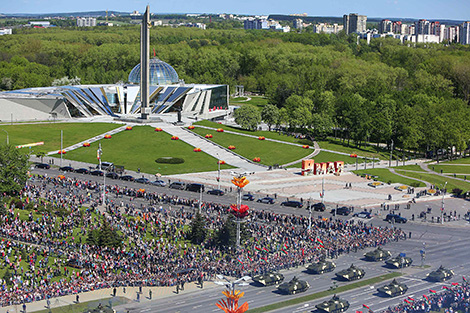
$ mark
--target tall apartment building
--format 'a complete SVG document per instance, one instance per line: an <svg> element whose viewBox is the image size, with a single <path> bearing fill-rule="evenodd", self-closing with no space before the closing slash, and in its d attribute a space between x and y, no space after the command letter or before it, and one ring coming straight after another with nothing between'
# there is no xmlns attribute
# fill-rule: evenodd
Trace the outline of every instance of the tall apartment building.
<svg viewBox="0 0 470 313"><path fill-rule="evenodd" d="M88 17L85 17L81 18L77 18L77 26L80 27L91 27L96 26L96 18Z"/></svg>
<svg viewBox="0 0 470 313"><path fill-rule="evenodd" d="M393 32L393 25L392 21L388 20L389 19L385 19L381 21L379 25L379 33L381 33L381 34Z"/></svg>
<svg viewBox="0 0 470 313"><path fill-rule="evenodd" d="M468 21L463 23L462 23L460 27L460 32L459 37L461 45L462 44L466 44L466 45L470 44L470 21Z"/></svg>
<svg viewBox="0 0 470 313"><path fill-rule="evenodd" d="M294 28L297 29L302 30L303 28L303 20L301 19L294 19L293 24Z"/></svg>
<svg viewBox="0 0 470 313"><path fill-rule="evenodd" d="M362 33L366 31L367 16L363 15L360 15L356 13L351 13L351 14L343 16L343 23L346 34L355 33Z"/></svg>
<svg viewBox="0 0 470 313"><path fill-rule="evenodd" d="M459 42L459 27L457 26L453 26L445 28L444 35L444 40L448 40L450 42Z"/></svg>
<svg viewBox="0 0 470 313"><path fill-rule="evenodd" d="M422 19L417 22L415 22L415 34L422 35L427 35L431 34L431 27L430 22L425 19Z"/></svg>
<svg viewBox="0 0 470 313"><path fill-rule="evenodd" d="M244 29L269 29L268 22L266 19L248 19L244 21Z"/></svg>

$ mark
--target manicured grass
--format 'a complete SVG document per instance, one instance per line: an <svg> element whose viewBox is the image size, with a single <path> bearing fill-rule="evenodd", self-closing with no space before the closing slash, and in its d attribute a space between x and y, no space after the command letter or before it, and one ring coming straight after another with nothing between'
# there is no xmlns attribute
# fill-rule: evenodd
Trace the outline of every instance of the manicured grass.
<svg viewBox="0 0 470 313"><path fill-rule="evenodd" d="M353 171L354 173L359 175L364 174L376 175L379 177L375 179L377 180L386 183L398 183L410 186L419 187L425 187L425 184L421 182L409 178L405 178L395 174L391 172L386 168L377 168L373 169L361 170Z"/></svg>
<svg viewBox="0 0 470 313"><path fill-rule="evenodd" d="M216 123L209 121L205 120L194 123L194 125L199 125L214 128L214 132L205 128L205 134L210 133L214 133L216 128L221 128L225 130L246 134L254 136L263 136L266 138L289 142L304 145L308 145L312 146L313 142L307 139L299 139L292 136L281 134L277 132L271 131L272 132L266 131L251 131L231 126Z"/></svg>
<svg viewBox="0 0 470 313"><path fill-rule="evenodd" d="M55 303L54 299L51 300L51 310L47 309L38 311L35 311L35 313L77 313L88 312L98 307L101 302L103 307L109 307L109 301L111 301L113 306L116 306L128 303L131 301L127 298L121 297L110 297L103 298L98 300L76 303L58 307L54 307Z"/></svg>
<svg viewBox="0 0 470 313"><path fill-rule="evenodd" d="M328 138L327 140L323 140L317 141L320 147L320 148L350 154L357 154L358 156L372 158L379 158L383 160L389 159L389 152L383 148L379 147L378 151L376 146L367 145L359 147L355 147L352 143L348 146L346 141L343 143L340 139Z"/></svg>
<svg viewBox="0 0 470 313"><path fill-rule="evenodd" d="M250 96L251 100L247 101L244 101L248 98L246 97L234 98L230 98L230 105L240 106L243 105L249 104L255 106L260 110L268 103L268 99L264 97L260 96Z"/></svg>
<svg viewBox="0 0 470 313"><path fill-rule="evenodd" d="M442 173L451 173L466 174L470 174L470 166L449 165L440 165L432 164L428 166L428 168L434 171L439 173L442 169Z"/></svg>
<svg viewBox="0 0 470 313"><path fill-rule="evenodd" d="M268 312L274 310L280 309L286 307L299 304L321 298L331 295L336 294L361 287L371 285L371 286L377 283L397 277L401 276L402 274L398 272L393 272L381 276L359 281L352 283L330 290L328 290L296 298L285 301L275 303L246 311L250 313L255 313Z"/></svg>
<svg viewBox="0 0 470 313"><path fill-rule="evenodd" d="M10 144L14 146L44 141L44 145L40 146L32 147L33 154L39 152L48 152L60 149L61 137L61 130L63 130L63 148L107 132L123 125L119 124L103 123L45 123L43 124L25 124L3 125L0 128L8 132ZM3 143L6 138L6 133L0 130L0 141ZM22 151L29 152L29 148L22 148Z"/></svg>
<svg viewBox="0 0 470 313"><path fill-rule="evenodd" d="M407 165L403 166L392 166L393 169L398 170L407 170L421 172L426 172L418 165Z"/></svg>
<svg viewBox="0 0 470 313"><path fill-rule="evenodd" d="M450 161L445 162L445 163L452 164L470 164L470 157L464 157L466 158L462 158Z"/></svg>
<svg viewBox="0 0 470 313"><path fill-rule="evenodd" d="M146 126L135 126L132 131L124 131L117 134L113 135L111 139L103 139L98 142L92 143L90 147L84 147L68 152L64 157L68 159L92 163L97 163L96 154L99 142L101 142L103 154L102 155L102 160L112 162L116 165L123 165L126 169L136 171L139 167L142 172L153 174L158 173L165 175L193 172L213 171L217 170L217 159L210 156L203 152L193 152L194 148L180 140L171 140L171 135L164 132L155 132L153 127ZM181 164L168 164L156 163L155 160L160 157L174 157L183 158L185 162ZM232 168L230 165L222 165L221 169Z"/></svg>
<svg viewBox="0 0 470 313"><path fill-rule="evenodd" d="M280 164L280 165L301 159L306 156L312 153L313 149L303 149L305 148L265 140L261 140L244 136L222 132L211 132L213 138L209 139L226 148L230 145L236 146L234 152L251 160L256 157L260 157L261 161L260 163L268 165ZM196 127L193 131L204 137L208 133L206 129Z"/></svg>
<svg viewBox="0 0 470 313"><path fill-rule="evenodd" d="M416 173L414 172L397 170L397 173L403 174L409 177L416 178L426 181L442 189L446 181L447 183L446 190L451 191L456 188L460 189L464 191L470 191L470 183L465 182L453 179L448 177L444 177L428 173Z"/></svg>

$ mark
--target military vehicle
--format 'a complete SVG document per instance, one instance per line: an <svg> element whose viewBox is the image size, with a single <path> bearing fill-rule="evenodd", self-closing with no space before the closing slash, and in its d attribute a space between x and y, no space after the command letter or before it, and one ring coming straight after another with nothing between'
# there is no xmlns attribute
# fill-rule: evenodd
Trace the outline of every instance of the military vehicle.
<svg viewBox="0 0 470 313"><path fill-rule="evenodd" d="M413 261L411 258L398 255L398 256L385 261L385 262L388 267L397 268L407 267L411 265Z"/></svg>
<svg viewBox="0 0 470 313"><path fill-rule="evenodd" d="M404 284L402 284L398 282L394 279L392 282L384 286L377 289L378 292L385 295L392 297L398 296L404 294L408 289L408 287Z"/></svg>
<svg viewBox="0 0 470 313"><path fill-rule="evenodd" d="M322 302L321 304L316 305L316 307L320 312L335 313L340 313L346 311L349 307L350 305L348 301L341 299L336 295L334 295L330 300Z"/></svg>
<svg viewBox="0 0 470 313"><path fill-rule="evenodd" d="M308 282L297 279L298 278L294 276L294 277L290 282L286 283L284 283L278 286L278 290L282 293L287 294L294 294L302 292L308 290L309 286Z"/></svg>
<svg viewBox="0 0 470 313"><path fill-rule="evenodd" d="M333 271L336 267L335 263L328 261L327 262L325 258L320 258L319 262L310 264L307 268L307 272L310 274L322 274L324 273Z"/></svg>
<svg viewBox="0 0 470 313"><path fill-rule="evenodd" d="M441 265L437 270L432 272L427 275L427 279L430 281L433 281L438 282L447 280L453 277L454 273L453 271L445 268Z"/></svg>
<svg viewBox="0 0 470 313"><path fill-rule="evenodd" d="M336 274L337 277L343 280L347 280L349 281L361 279L365 274L365 270L361 269L357 267L352 264L349 268L338 272Z"/></svg>
<svg viewBox="0 0 470 313"><path fill-rule="evenodd" d="M268 273L257 275L252 278L252 279L257 285L266 286L275 285L280 283L284 280L284 276L280 273L268 272Z"/></svg>
<svg viewBox="0 0 470 313"><path fill-rule="evenodd" d="M372 251L365 253L364 255L367 261L374 261L372 262L382 261L387 259L391 257L391 252L383 249L379 246L378 248Z"/></svg>

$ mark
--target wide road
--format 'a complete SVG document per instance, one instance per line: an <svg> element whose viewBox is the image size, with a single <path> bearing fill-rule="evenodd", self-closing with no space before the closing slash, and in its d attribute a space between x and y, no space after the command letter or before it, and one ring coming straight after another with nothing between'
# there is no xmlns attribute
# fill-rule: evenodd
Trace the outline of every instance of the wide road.
<svg viewBox="0 0 470 313"><path fill-rule="evenodd" d="M390 243L386 247L394 256L404 252L415 261L413 266L403 270L404 276L397 279L407 284L409 289L405 295L394 298L382 298L377 295L376 289L385 283L374 286L367 286L339 294L343 298L349 301L351 305L349 312L362 309L362 305L366 304L374 311L380 311L392 305L396 305L403 302L406 297L421 298L423 294L429 294L428 289L442 290L441 283L430 283L425 280L426 274L441 265L453 269L456 275L451 281L461 282L463 275L470 275L470 249L468 249L468 240L470 233L470 227L463 222L457 223L447 223L443 225L419 222L419 221L396 225L406 231L412 233L412 238L404 241ZM151 302L139 303L135 302L114 308L119 312L133 312L137 313L156 312L189 312L193 313L219 311L215 304L222 296L223 287L197 290L197 292L185 293L162 299L156 299ZM304 272L304 267L284 272L286 282L294 276L309 282L311 287L307 292L292 296L279 295L276 291L276 287L256 287L252 285L238 288L245 292L243 300L250 304L250 308L254 308L295 297L299 297L328 289L334 285L341 286L347 283L335 280L334 272L321 275L310 275ZM335 272L347 268L352 263L366 270L365 279L391 272L382 262L373 263L364 261L363 256L364 250L344 255L335 261L337 268ZM282 213L309 214L303 209L295 209L283 207L278 204L268 205L257 203L253 203L250 207ZM175 195L186 198L199 199L197 193L145 185L148 191ZM325 300L325 298L282 309L276 312L311 312L317 304ZM235 203L235 193L230 193L221 197L204 194L203 201L226 204ZM420 211L429 206L439 206L435 203L418 203L410 210L400 209L402 215L407 216ZM107 184L126 186L134 188L143 188L142 184L117 180L106 179ZM466 210L470 207L468 202L461 200L446 200L448 207L454 207ZM85 180L103 181L102 177L72 173L66 173L65 176L72 176ZM389 225L380 218L373 218L367 222L379 226ZM431 267L424 269L420 267L421 263L420 250L426 250L426 258L423 262ZM55 176L60 173L56 170L37 170L33 172ZM128 197L118 198L111 196L109 200L128 202ZM142 198L131 201L134 205L147 204ZM331 217L330 213L323 212L324 217ZM100 195L97 191L94 198ZM351 217L340 217L346 219Z"/></svg>

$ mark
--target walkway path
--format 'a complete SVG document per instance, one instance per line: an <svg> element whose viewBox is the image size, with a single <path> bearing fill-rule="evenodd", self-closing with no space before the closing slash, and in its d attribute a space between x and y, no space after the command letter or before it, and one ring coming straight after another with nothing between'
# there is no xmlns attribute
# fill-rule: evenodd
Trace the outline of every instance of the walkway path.
<svg viewBox="0 0 470 313"><path fill-rule="evenodd" d="M206 153L221 160L223 160L228 164L241 169L252 172L264 171L268 168L265 165L257 164L217 144L182 127L169 124L163 124L165 125L160 124L151 124L152 127L161 127L166 132L174 136L194 147L200 148Z"/></svg>
<svg viewBox="0 0 470 313"><path fill-rule="evenodd" d="M456 177L451 177L450 178L449 173L442 173L436 172L430 169L429 169L428 165L436 165L439 163L435 162L430 162L432 163L421 163L419 164L422 169L428 173L435 175L441 176L450 179L459 180L464 182L468 182L468 181L462 178ZM438 164L441 165L443 164Z"/></svg>
<svg viewBox="0 0 470 313"><path fill-rule="evenodd" d="M431 187L431 184L429 182L412 177L409 177L405 175L395 172L397 171L393 168L389 168L389 171L394 174L408 179L412 179L423 183L425 184L427 188Z"/></svg>

